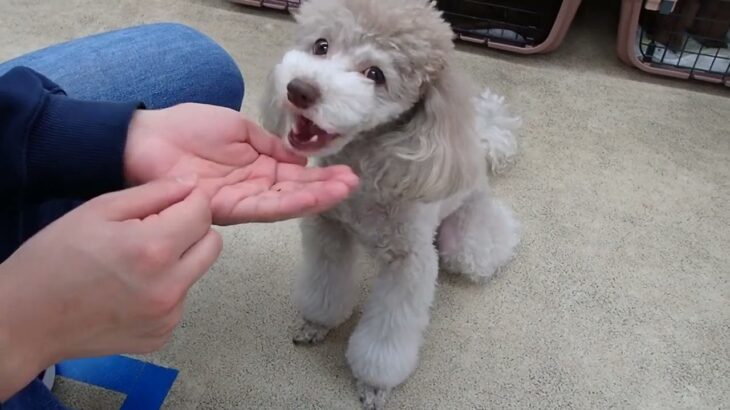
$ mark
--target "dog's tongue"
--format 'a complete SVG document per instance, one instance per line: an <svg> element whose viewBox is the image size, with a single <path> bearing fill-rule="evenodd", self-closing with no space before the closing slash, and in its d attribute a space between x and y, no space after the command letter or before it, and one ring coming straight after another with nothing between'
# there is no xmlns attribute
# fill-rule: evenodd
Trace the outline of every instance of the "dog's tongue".
<svg viewBox="0 0 730 410"><path fill-rule="evenodd" d="M298 116L296 122L289 134L289 141L293 148L304 151L316 151L326 146L335 136L323 130L310 120L302 116Z"/></svg>

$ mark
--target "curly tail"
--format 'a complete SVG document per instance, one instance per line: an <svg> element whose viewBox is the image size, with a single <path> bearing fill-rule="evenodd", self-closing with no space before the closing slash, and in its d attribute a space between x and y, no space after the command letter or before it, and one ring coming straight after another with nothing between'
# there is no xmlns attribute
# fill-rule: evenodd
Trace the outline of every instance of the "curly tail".
<svg viewBox="0 0 730 410"><path fill-rule="evenodd" d="M485 150L489 167L493 174L500 173L514 163L518 148L515 133L521 125L521 119L517 116L510 114L504 101L504 97L493 93L487 88L481 95L475 98L476 116L476 125L481 144Z"/></svg>

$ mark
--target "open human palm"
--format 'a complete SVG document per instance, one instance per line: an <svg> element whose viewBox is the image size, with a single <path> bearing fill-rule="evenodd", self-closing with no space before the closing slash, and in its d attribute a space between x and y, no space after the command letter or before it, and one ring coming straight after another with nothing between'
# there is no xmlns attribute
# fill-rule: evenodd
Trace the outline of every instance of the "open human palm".
<svg viewBox="0 0 730 410"><path fill-rule="evenodd" d="M357 186L359 180L347 166L319 168L306 168L306 160L286 150L280 140L272 136L234 110L201 104L184 104L170 108L156 111L138 111L131 122L125 155L125 176L130 184L140 184L167 177L195 176L201 190L210 197L214 224L226 225L250 222L271 222L321 212L344 200Z"/></svg>

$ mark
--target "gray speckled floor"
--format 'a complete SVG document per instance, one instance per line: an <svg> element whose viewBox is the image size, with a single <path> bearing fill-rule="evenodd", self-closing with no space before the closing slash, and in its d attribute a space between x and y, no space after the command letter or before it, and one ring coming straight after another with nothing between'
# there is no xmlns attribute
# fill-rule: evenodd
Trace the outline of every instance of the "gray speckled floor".
<svg viewBox="0 0 730 410"><path fill-rule="evenodd" d="M392 395L391 408L425 409L434 408L728 408L730 401L730 125L730 90L721 87L649 77L622 65L615 56L616 11L595 0L582 10L563 47L549 56L521 57L461 45L458 60L479 82L505 94L524 119L523 152L516 169L496 180L496 190L515 208L526 228L519 256L500 277L482 289L442 279L420 366L412 378ZM353 321L334 333L323 345L309 349L294 347L289 340L295 314L289 299L292 268L300 258L296 223L292 222L266 226L256 225L223 229L227 247L217 265L191 292L187 314L171 345L150 359L181 371L166 403L167 408L357 409L358 403L343 353ZM248 81L245 112L254 116L262 79L285 47L293 25L282 14L248 9L218 0L66 0L5 0L0 3L0 60L77 36L144 22L177 21L192 25L219 41L236 58ZM65 383L58 393L70 403L90 403L81 396L93 393L97 404L106 397ZM108 408L119 399L111 394Z"/></svg>

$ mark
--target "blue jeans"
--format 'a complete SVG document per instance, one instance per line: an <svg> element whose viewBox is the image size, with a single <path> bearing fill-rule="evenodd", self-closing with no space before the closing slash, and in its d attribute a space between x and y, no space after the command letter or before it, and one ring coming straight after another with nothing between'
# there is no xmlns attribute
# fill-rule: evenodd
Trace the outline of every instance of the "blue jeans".
<svg viewBox="0 0 730 410"><path fill-rule="evenodd" d="M142 101L150 109L167 107L185 102L195 102L216 105L240 110L244 92L243 78L235 63L226 51L206 36L184 25L166 23L134 27L84 38L53 46L0 64L0 76L15 66L26 66L44 75L64 89L69 96L92 101ZM39 380L35 381L1 406L2 410L15 409L64 409ZM59 200L49 202L32 211L39 218L35 226L40 229L78 205L79 201Z"/></svg>
<svg viewBox="0 0 730 410"><path fill-rule="evenodd" d="M70 97L95 101L143 101L148 108L162 108L185 102L194 102L225 106L239 111L244 93L244 84L240 71L228 53L209 38L187 26L171 23L163 23L130 28L92 36L49 47L0 64L0 76L15 66L27 66L44 75L64 89Z"/></svg>

